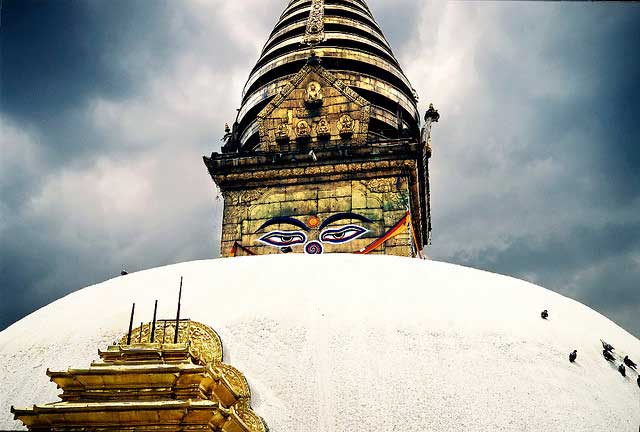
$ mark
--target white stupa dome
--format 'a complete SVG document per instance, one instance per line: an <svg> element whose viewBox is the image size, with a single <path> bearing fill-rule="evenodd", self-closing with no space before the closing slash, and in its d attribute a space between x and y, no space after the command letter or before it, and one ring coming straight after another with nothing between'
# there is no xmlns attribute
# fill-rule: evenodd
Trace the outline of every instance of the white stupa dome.
<svg viewBox="0 0 640 432"><path fill-rule="evenodd" d="M210 325L223 338L224 360L245 373L251 388L253 409L266 421L272 432L329 431L635 431L640 423L640 393L633 370L623 379L614 366L603 359L600 338L616 347L616 354L640 360L640 341L603 316L581 304L540 287L516 279L444 263L386 256L330 255L282 255L189 262L132 274L80 290L35 312L0 333L0 429L21 429L21 424L13 420L9 406L24 407L56 401L58 392L45 373L46 369L65 370L70 367L87 367L98 352L127 332L131 303L136 301L136 323L151 321L154 300L159 299L159 318L174 317L180 276L184 277L182 316ZM567 355L577 348L578 362L570 364ZM541 309L549 309L550 319L546 321L539 317Z"/></svg>

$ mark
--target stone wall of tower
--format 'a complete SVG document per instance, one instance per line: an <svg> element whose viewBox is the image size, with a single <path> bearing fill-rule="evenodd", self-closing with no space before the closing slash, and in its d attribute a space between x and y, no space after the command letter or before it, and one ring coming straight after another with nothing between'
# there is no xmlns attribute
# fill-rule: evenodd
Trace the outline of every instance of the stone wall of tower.
<svg viewBox="0 0 640 432"><path fill-rule="evenodd" d="M406 216L409 203L409 189L407 177L389 177L367 180L348 180L313 184L276 186L225 192L221 255L231 256L234 244L238 243L255 254L270 254L282 252L280 247L269 245L259 239L276 231L289 233L299 231L306 237L305 242L291 246L291 252L303 253L305 244L314 241L321 241L325 252L352 253L363 249L392 229ZM383 243L371 253L405 256L412 256L412 236L409 230L401 229L397 235ZM321 236L328 230L334 231L339 228L349 231L348 227L354 225L367 231L351 241L339 244L322 241ZM293 217L309 226L309 231L283 224L272 225L260 231L261 226L274 217ZM314 223L321 224L330 216L348 212L363 216L370 221L356 220L340 220L320 230ZM237 255L247 254L240 251Z"/></svg>

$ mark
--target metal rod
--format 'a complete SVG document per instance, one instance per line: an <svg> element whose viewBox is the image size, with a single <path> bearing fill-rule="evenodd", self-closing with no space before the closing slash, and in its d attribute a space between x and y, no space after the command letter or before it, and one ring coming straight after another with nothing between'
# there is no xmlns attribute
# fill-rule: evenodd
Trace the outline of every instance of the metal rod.
<svg viewBox="0 0 640 432"><path fill-rule="evenodd" d="M167 320L163 320L163 331L162 344L166 343L165 342L166 330L167 324Z"/></svg>
<svg viewBox="0 0 640 432"><path fill-rule="evenodd" d="M158 304L158 300L155 300L154 312L153 316L152 327L150 337L150 343L154 343L155 336L156 320L157 308Z"/></svg>
<svg viewBox="0 0 640 432"><path fill-rule="evenodd" d="M134 316L135 308L135 304L134 302L132 306L131 313L129 327L127 339L127 345L130 345L131 343L132 328Z"/></svg>
<svg viewBox="0 0 640 432"><path fill-rule="evenodd" d="M141 322L140 329L139 339L139 343L142 343L142 339L143 327L143 322Z"/></svg>
<svg viewBox="0 0 640 432"><path fill-rule="evenodd" d="M180 317L181 297L182 287L183 281L183 277L181 277L180 283L179 294L177 310L176 321L175 331L174 338L174 344L177 344L178 340L179 324Z"/></svg>

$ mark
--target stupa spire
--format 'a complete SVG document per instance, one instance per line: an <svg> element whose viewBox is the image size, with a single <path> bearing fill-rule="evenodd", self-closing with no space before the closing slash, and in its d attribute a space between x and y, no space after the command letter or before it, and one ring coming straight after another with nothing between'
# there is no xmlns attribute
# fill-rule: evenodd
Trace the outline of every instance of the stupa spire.
<svg viewBox="0 0 640 432"><path fill-rule="evenodd" d="M361 0L294 0L288 4L264 46L262 52L245 85L238 121L238 139L243 150L254 150L259 142L257 115L305 64L311 47L322 61L323 67L372 104L370 135L378 137L397 138L399 133L419 137L420 116L418 112L416 93L401 67L383 33L365 2ZM398 131L398 111L402 117L401 131Z"/></svg>
<svg viewBox="0 0 640 432"><path fill-rule="evenodd" d="M295 0L289 2L270 35L255 66L250 73L243 93L242 104L231 132L227 132L223 154L214 154L204 162L225 199L221 252L226 256L297 252L311 254L341 252L418 256L429 241L431 227L429 191L430 126L421 136L416 94L364 0Z"/></svg>

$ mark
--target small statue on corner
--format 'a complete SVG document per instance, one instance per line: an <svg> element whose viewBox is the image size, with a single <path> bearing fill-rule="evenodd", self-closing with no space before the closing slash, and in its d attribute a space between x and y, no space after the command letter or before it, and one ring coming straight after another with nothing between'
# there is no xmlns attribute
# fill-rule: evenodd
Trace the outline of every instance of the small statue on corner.
<svg viewBox="0 0 640 432"><path fill-rule="evenodd" d="M428 109L425 114L425 125L421 132L421 143L424 147L425 145L427 157L431 157L432 152L431 139L432 124L439 121L440 115L436 109L434 108L433 104L430 104Z"/></svg>
<svg viewBox="0 0 640 432"><path fill-rule="evenodd" d="M231 129L228 124L229 123L225 123L225 134L222 139L223 143L222 150L223 153L228 153L237 152L240 150L239 129L238 117L240 112L239 108L237 111L237 117Z"/></svg>

